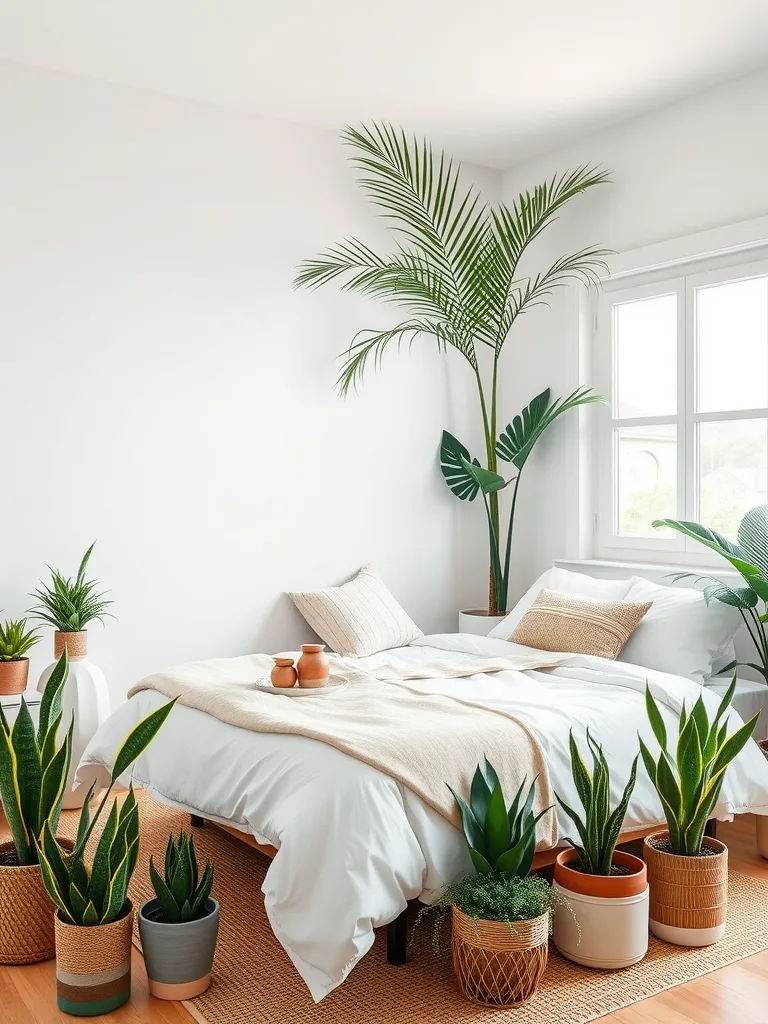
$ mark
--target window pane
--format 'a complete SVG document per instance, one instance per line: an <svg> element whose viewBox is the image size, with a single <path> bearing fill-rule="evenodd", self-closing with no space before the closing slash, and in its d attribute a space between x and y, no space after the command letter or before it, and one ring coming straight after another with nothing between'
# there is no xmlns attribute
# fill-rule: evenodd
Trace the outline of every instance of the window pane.
<svg viewBox="0 0 768 1024"><path fill-rule="evenodd" d="M764 408L768 405L768 277L752 279L696 289L697 399L697 410L701 412Z"/></svg>
<svg viewBox="0 0 768 1024"><path fill-rule="evenodd" d="M618 488L617 501L619 535L661 538L672 535L667 531L654 530L650 524L656 519L676 516L677 442L675 424L643 427L619 428L615 431Z"/></svg>
<svg viewBox="0 0 768 1024"><path fill-rule="evenodd" d="M718 531L730 539L735 539L739 523L744 513L755 505L765 504L768 497L768 419L711 422L699 424L699 457L700 519L703 524Z"/></svg>
<svg viewBox="0 0 768 1024"><path fill-rule="evenodd" d="M614 305L614 330L616 418L675 415L677 407L677 295L671 294Z"/></svg>

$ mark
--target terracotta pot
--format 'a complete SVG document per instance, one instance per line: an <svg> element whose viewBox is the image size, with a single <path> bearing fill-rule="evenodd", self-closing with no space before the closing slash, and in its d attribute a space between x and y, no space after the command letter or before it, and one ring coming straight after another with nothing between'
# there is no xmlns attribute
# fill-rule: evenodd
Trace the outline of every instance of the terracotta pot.
<svg viewBox="0 0 768 1024"><path fill-rule="evenodd" d="M458 617L458 629L460 633L487 636L490 631L503 621L506 615L490 616L486 610L480 609L469 609L460 611Z"/></svg>
<svg viewBox="0 0 768 1024"><path fill-rule="evenodd" d="M219 925L219 903L210 897L206 904L206 915L200 919L183 923L175 923L153 920L153 913L161 908L159 899L153 899L144 904L139 911L139 930L151 994L156 998L181 1001L197 997L209 988Z"/></svg>
<svg viewBox="0 0 768 1024"><path fill-rule="evenodd" d="M575 850L569 849L558 854L554 871L554 886L562 895L569 905L556 907L554 916L553 939L558 949L566 958L588 967L600 969L615 969L629 966L644 958L648 946L649 894L646 865L642 860L622 851L614 851L613 863L631 870L631 874L604 876L587 874L569 866L579 859Z"/></svg>
<svg viewBox="0 0 768 1024"><path fill-rule="evenodd" d="M548 953L549 913L530 920L509 923L481 920L477 922L454 906L452 910L452 955L454 971L459 989L466 999L485 1005L518 1005L526 1002L534 996L547 964Z"/></svg>
<svg viewBox="0 0 768 1024"><path fill-rule="evenodd" d="M54 634L54 657L57 661L63 652L65 646L66 646L69 658L73 658L86 657L88 648L88 635L87 630L76 631L72 632L64 632L56 630Z"/></svg>
<svg viewBox="0 0 768 1024"><path fill-rule="evenodd" d="M129 901L127 912L119 919L108 924L87 927L67 924L55 915L57 991L57 1003L60 1011L77 1016L92 1016L109 1013L128 1001L131 988L131 954L134 911Z"/></svg>
<svg viewBox="0 0 768 1024"><path fill-rule="evenodd" d="M54 907L45 890L38 865L23 866L0 866L0 964L23 965L50 959L55 955L54 920ZM0 853L15 849L12 842L0 843ZM67 840L59 839L61 846L71 850L73 844Z"/></svg>
<svg viewBox="0 0 768 1024"><path fill-rule="evenodd" d="M297 672L292 658L282 657L274 657L275 664L271 672L271 682L273 686L278 687L290 688L295 685L297 678Z"/></svg>
<svg viewBox="0 0 768 1024"><path fill-rule="evenodd" d="M29 658L22 658L11 661L0 661L0 696L5 696L19 694L25 691L27 685L29 669Z"/></svg>
<svg viewBox="0 0 768 1024"><path fill-rule="evenodd" d="M330 668L328 659L324 652L325 644L306 644L301 646L302 654L297 663L298 681L300 687L322 687L328 683Z"/></svg>
<svg viewBox="0 0 768 1024"><path fill-rule="evenodd" d="M712 944L720 939L725 932L727 912L728 850L724 844L713 838L705 837L702 845L718 851L716 856L697 857L676 855L656 848L652 842L670 838L667 830L645 837L644 852L650 887L650 931L660 939L682 946L703 946Z"/></svg>

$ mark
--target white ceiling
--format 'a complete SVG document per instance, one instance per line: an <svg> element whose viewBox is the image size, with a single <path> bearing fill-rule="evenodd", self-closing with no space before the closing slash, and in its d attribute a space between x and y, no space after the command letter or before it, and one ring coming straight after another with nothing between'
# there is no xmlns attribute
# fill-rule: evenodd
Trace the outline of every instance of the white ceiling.
<svg viewBox="0 0 768 1024"><path fill-rule="evenodd" d="M612 124L768 64L768 0L465 0L141 0L0 0L0 58L330 129L359 119L386 118L433 137L467 160L504 168Z"/></svg>

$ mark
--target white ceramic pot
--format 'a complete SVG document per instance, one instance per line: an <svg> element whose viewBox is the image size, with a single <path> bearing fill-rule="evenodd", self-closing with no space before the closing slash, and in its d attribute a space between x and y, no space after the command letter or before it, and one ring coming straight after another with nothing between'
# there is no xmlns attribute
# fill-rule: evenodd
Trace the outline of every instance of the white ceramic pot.
<svg viewBox="0 0 768 1024"><path fill-rule="evenodd" d="M504 619L507 615L493 616L488 615L484 610L479 609L461 610L458 615L458 624L459 632L477 635L487 636L490 631Z"/></svg>
<svg viewBox="0 0 768 1024"><path fill-rule="evenodd" d="M768 816L764 815L756 815L756 839L758 852L763 858L768 859Z"/></svg>

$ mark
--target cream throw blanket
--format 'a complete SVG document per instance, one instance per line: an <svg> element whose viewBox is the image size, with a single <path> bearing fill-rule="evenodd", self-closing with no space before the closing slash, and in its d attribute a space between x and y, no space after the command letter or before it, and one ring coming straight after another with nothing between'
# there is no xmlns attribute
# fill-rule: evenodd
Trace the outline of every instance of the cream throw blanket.
<svg viewBox="0 0 768 1024"><path fill-rule="evenodd" d="M487 708L470 700L408 689L407 679L459 678L479 673L554 667L570 658L536 651L502 658L444 659L415 667L404 663L378 666L372 671L360 669L354 661L331 656L331 680L350 683L335 692L299 699L259 693L254 681L269 674L273 664L272 657L261 655L189 663L147 677L132 688L129 697L143 690L154 690L231 725L257 732L295 734L324 742L377 769L416 793L423 801L459 828L460 818L446 782L468 800L472 774L484 755L496 769L508 801L523 782L538 776L534 808L537 812L554 804L545 756L537 737L523 721L503 710ZM537 825L537 847L555 847L558 838L555 814L551 809Z"/></svg>

